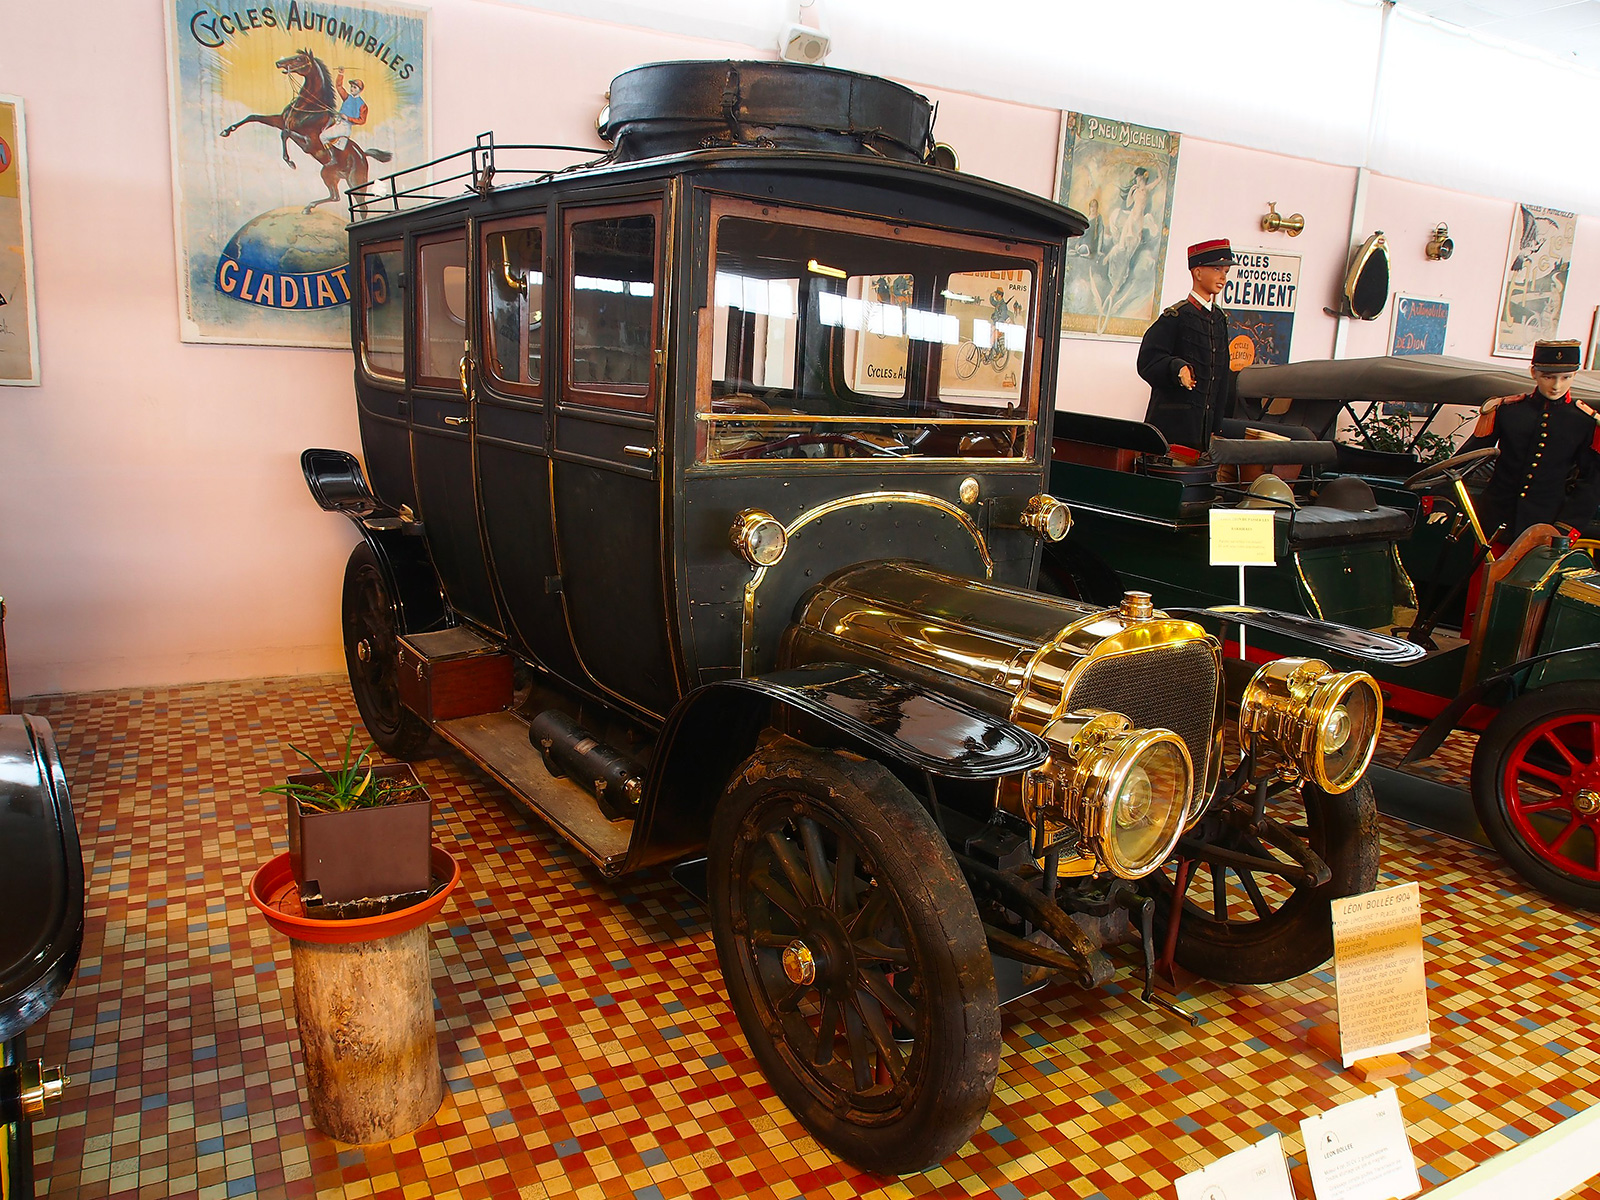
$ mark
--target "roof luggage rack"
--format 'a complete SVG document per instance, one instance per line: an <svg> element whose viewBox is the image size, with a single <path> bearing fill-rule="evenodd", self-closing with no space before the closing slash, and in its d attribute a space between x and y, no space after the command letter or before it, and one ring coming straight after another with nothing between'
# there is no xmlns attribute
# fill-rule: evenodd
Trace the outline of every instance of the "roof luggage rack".
<svg viewBox="0 0 1600 1200"><path fill-rule="evenodd" d="M406 211L473 192L482 196L492 190L499 175L516 177L514 182L537 182L568 171L600 165L610 160L614 151L603 148L550 144L496 144L492 130L478 135L474 146L386 175L346 192L352 224L373 217ZM592 156L556 169L533 159L532 155L552 152ZM449 166L449 173L434 177L434 169ZM508 163L503 156L512 155Z"/></svg>

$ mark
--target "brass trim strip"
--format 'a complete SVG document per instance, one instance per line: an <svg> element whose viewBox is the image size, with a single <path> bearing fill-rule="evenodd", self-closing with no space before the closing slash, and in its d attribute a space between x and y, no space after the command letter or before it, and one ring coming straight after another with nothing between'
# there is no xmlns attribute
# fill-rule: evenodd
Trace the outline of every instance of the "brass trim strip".
<svg viewBox="0 0 1600 1200"><path fill-rule="evenodd" d="M874 491L833 499L806 511L785 527L786 537L792 541L794 534L807 525L833 512L870 503L902 503L917 504L937 509L953 517L967 532L975 544L984 566L985 579L993 579L994 563L985 538L968 514L949 501L924 493L904 491ZM758 567L744 587L741 621L741 675L748 677L753 669L752 655L753 627L756 594L769 568Z"/></svg>
<svg viewBox="0 0 1600 1200"><path fill-rule="evenodd" d="M1407 606L1413 609L1417 607L1417 595L1415 585L1404 565L1398 552L1398 546L1397 542L1391 542L1390 546L1392 562L1403 588L1403 598Z"/></svg>
<svg viewBox="0 0 1600 1200"><path fill-rule="evenodd" d="M1035 425L1034 421L1025 419L940 417L905 417L791 414L733 414L700 412L695 414L696 420L712 423L851 424L924 426L928 425L991 426L1016 427Z"/></svg>
<svg viewBox="0 0 1600 1200"><path fill-rule="evenodd" d="M1304 590L1313 611L1313 616L1320 620L1326 619L1315 593L1304 571L1299 551L1293 551L1292 557L1298 579Z"/></svg>

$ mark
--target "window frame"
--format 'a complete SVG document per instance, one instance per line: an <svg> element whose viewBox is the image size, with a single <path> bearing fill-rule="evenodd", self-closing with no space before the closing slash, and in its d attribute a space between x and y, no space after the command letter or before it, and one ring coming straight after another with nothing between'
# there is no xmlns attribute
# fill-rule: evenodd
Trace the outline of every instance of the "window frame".
<svg viewBox="0 0 1600 1200"><path fill-rule="evenodd" d="M404 310L408 300L407 289L403 286L404 268L404 237L397 237L392 240L376 241L359 244L358 251L360 294L359 336L357 342L358 358L363 375L373 383L404 385L406 374L406 332L410 325L409 314ZM371 307L368 303L366 263L367 255L392 254L398 255L401 269L388 283L392 298L398 299L401 306L400 332L401 342L399 367L394 373L375 365L369 356L370 342L370 317Z"/></svg>
<svg viewBox="0 0 1600 1200"><path fill-rule="evenodd" d="M467 275L464 295L466 299L462 316L462 355L466 355L472 337L471 304L471 266L467 228L463 226L455 226L447 229L416 235L413 278L409 280L412 300L411 327L414 340L415 386L460 392L460 376L424 375L423 366L425 347L431 342L423 326L429 315L422 294L427 286L423 268L425 251L432 247L459 242L462 252L462 266Z"/></svg>
<svg viewBox="0 0 1600 1200"><path fill-rule="evenodd" d="M763 200L707 190L707 251L702 281L708 301L700 308L692 415L694 434L693 471L749 471L752 467L790 469L797 465L814 468L841 464L858 468L867 461L876 469L959 464L975 469L1037 464L1050 435L1041 412L1040 369L1045 357L1045 331L1039 326L1044 299L1047 246L1034 241L971 234L907 220L836 212L787 200ZM975 456L909 456L904 458L738 459L711 457L709 436L717 420L738 420L726 414L714 414L711 408L715 305L710 299L714 293L722 218L727 217L851 233L890 240L910 234L917 243L974 251L991 251L1026 261L1034 273L1027 324L1030 332L1024 352L1025 372L1019 398L1029 418L1031 445L1028 453L1001 457ZM939 368L939 354L928 354L926 387L931 388ZM893 418L908 424L911 418Z"/></svg>
<svg viewBox="0 0 1600 1200"><path fill-rule="evenodd" d="M562 401L643 416L653 416L659 407L661 374L657 367L661 357L663 304L666 285L664 265L665 223L665 203L659 196L644 200L569 206L562 209L561 290L563 309L561 347ZM609 219L648 216L656 222L653 243L653 286L648 357L648 381L645 385L580 383L574 376L574 290L575 272L573 230L576 225Z"/></svg>
<svg viewBox="0 0 1600 1200"><path fill-rule="evenodd" d="M549 275L550 251L547 213L540 211L534 214L526 213L480 224L477 264L483 282L479 290L479 327L483 332L481 374L499 391L521 398L542 400L545 394L545 382L550 377L549 340L545 335L549 327L551 290ZM500 372L494 351L493 325L490 303L491 275L488 258L489 241L493 236L532 228L538 230L540 237L540 260L538 268L543 276L543 317L539 334L541 340L540 377L538 383L520 382L506 379Z"/></svg>

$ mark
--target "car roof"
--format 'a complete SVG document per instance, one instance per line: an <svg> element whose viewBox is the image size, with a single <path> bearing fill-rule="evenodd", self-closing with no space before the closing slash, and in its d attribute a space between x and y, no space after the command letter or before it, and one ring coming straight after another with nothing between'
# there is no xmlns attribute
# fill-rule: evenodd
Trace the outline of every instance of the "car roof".
<svg viewBox="0 0 1600 1200"><path fill-rule="evenodd" d="M1083 215L1046 197L973 174L860 155L801 150L734 148L705 149L615 164L603 157L556 171L527 172L535 177L502 183L481 194L514 196L519 193L535 196L552 184L566 187L639 181L694 173L709 181L719 174L756 173L784 174L879 185L900 193L981 205L996 217L1026 220L1035 229L1069 237L1081 235L1088 223ZM463 156L463 151L378 180L366 202L353 216L352 228L382 230L467 206L479 198L458 173L439 183L418 187L410 200L385 211L387 181L439 166ZM499 146L499 153L539 147Z"/></svg>
<svg viewBox="0 0 1600 1200"><path fill-rule="evenodd" d="M1239 374L1238 393L1249 398L1282 397L1310 400L1359 400L1477 405L1493 397L1528 394L1533 388L1526 364L1519 363L1500 366L1442 355L1358 357L1354 358L1247 367ZM1571 394L1587 401L1600 402L1600 371L1579 371Z"/></svg>

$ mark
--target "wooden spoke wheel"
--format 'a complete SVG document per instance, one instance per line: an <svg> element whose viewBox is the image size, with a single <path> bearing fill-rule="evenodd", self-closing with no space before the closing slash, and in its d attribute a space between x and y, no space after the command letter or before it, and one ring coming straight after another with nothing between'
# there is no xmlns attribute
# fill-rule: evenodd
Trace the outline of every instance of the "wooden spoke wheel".
<svg viewBox="0 0 1600 1200"><path fill-rule="evenodd" d="M1000 1053L1000 1029L993 971L973 899L948 847L925 812L893 775L879 764L816 751L782 738L747 759L724 794L713 823L708 862L713 933L731 1000L750 1045L775 1090L820 1142L842 1158L867 1170L896 1174L926 1169L959 1148L977 1127L992 1095Z"/></svg>
<svg viewBox="0 0 1600 1200"><path fill-rule="evenodd" d="M1185 869L1182 857L1168 862L1150 878L1156 901L1157 946L1163 946L1180 869L1184 871L1184 901L1175 953L1178 964L1209 979L1229 983L1271 983L1293 978L1317 968L1333 954L1330 900L1370 890L1376 882L1379 852L1376 804L1370 785L1363 781L1346 793L1332 795L1308 783L1280 794L1266 809L1267 823L1261 831L1252 830L1253 808L1246 797L1234 797L1204 817L1185 839L1199 845ZM1319 885L1306 878L1299 846L1308 847L1328 868L1329 878Z"/></svg>

